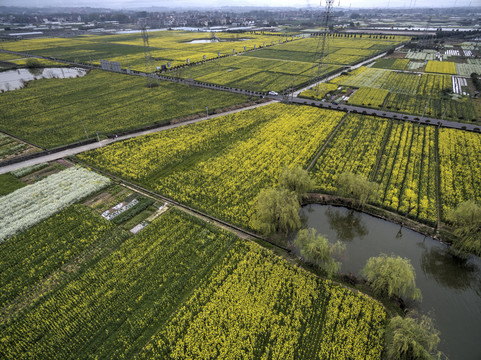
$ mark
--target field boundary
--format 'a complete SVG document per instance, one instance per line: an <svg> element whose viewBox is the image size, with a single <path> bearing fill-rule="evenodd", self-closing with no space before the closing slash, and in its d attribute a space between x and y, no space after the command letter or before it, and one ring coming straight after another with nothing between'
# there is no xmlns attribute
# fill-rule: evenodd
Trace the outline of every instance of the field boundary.
<svg viewBox="0 0 481 360"><path fill-rule="evenodd" d="M331 133L322 146L318 151L313 159L308 166L306 170L309 172L317 161L324 150L334 136L345 121L345 120L349 115L349 111L348 113L344 115L338 124L332 131Z"/></svg>
<svg viewBox="0 0 481 360"><path fill-rule="evenodd" d="M205 221L207 220L214 222L217 226L222 225L228 230L235 233L241 233L255 239L264 241L291 254L291 250L276 243L265 237L218 218L191 207L175 200L153 191L145 188L140 185L130 182L108 172L92 166L77 159L69 159L73 162L85 166L113 179L120 184L129 186L133 190L144 193L174 205L182 210L186 211L199 218Z"/></svg>
<svg viewBox="0 0 481 360"><path fill-rule="evenodd" d="M435 151L434 149L435 155L435 179L436 197L437 219L437 230L439 230L441 225L441 220L440 197L440 173L439 150L439 127L436 127L435 131L435 135L434 139L435 143Z"/></svg>

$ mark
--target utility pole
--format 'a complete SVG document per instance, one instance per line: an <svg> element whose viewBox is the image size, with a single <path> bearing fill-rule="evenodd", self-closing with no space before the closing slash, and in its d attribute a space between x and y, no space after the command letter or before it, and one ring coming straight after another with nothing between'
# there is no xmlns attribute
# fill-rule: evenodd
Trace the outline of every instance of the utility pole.
<svg viewBox="0 0 481 360"><path fill-rule="evenodd" d="M328 69L328 65L325 59L329 55L329 50L328 37L330 32L329 25L329 21L333 6L335 0L326 0L326 2L323 23L324 30L322 34L319 38L316 50L316 56L319 60L318 59L318 64L314 68L313 74L311 78L311 82L314 83L319 80L324 69ZM316 92L319 96L319 88L318 86Z"/></svg>
<svg viewBox="0 0 481 360"><path fill-rule="evenodd" d="M87 139L89 139L88 134L85 127L83 120L82 119L80 120L85 133Z"/></svg>
<svg viewBox="0 0 481 360"><path fill-rule="evenodd" d="M146 27L146 20L143 20L141 24L141 32L143 40L144 50L144 54L146 67L147 79L147 85L148 87L152 87L154 83L153 77L154 79L153 73L155 69L152 57L150 50L148 35ZM157 80L156 83L158 84Z"/></svg>

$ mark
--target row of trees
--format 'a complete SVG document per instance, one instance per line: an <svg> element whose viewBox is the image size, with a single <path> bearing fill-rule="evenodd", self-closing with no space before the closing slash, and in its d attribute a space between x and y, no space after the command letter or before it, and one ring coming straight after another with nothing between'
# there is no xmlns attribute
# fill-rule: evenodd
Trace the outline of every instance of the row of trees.
<svg viewBox="0 0 481 360"><path fill-rule="evenodd" d="M301 222L299 214L302 198L315 186L307 171L298 166L292 168L285 168L281 173L276 187L262 191L258 197L256 212L252 222L253 227L267 235L282 233L286 235L290 232L301 229ZM436 349L439 342L439 332L434 328L432 320L426 316L419 317L413 313L405 317L397 316L392 319L386 333L386 348L387 356L391 359L431 359L440 355ZM370 258L361 272L377 295L383 297L396 297L417 300L422 298L421 292L415 285L415 272L410 260L393 255L380 254L380 256ZM315 229L311 228L298 231L294 244L298 247L302 258L307 262L317 267L330 278L341 269L340 256L345 249L345 245L340 242L332 243L324 236L316 233ZM374 200L378 193L379 185L369 181L364 177L350 173L340 174L338 187L341 195L351 198L362 208L366 202ZM470 212L471 216L477 217Z"/></svg>

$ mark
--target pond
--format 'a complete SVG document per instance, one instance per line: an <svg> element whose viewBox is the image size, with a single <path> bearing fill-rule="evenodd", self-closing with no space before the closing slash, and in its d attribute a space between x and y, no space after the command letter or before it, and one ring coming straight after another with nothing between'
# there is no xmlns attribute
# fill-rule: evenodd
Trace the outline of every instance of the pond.
<svg viewBox="0 0 481 360"><path fill-rule="evenodd" d="M0 91L7 91L19 89L24 87L24 82L45 78L71 78L83 76L87 73L85 69L75 68L34 68L30 69L19 69L0 72Z"/></svg>
<svg viewBox="0 0 481 360"><path fill-rule="evenodd" d="M441 333L441 342L439 347L451 360L458 359L468 360L481 359L481 347L479 341L481 334L481 259L471 255L466 261L458 260L447 251L448 247L436 240L390 222L362 213L339 207L313 204L303 207L301 214L305 227L315 228L317 232L326 235L331 242L339 240L346 245L341 272L359 274L369 257L376 256L382 253L398 255L410 259L416 273L416 286L422 290L423 302L413 304L415 308L433 318L436 326Z"/></svg>

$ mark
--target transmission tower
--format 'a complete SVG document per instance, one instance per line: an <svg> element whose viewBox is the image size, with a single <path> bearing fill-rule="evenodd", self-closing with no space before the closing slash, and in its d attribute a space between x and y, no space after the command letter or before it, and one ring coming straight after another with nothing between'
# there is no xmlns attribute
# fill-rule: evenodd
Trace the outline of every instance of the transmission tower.
<svg viewBox="0 0 481 360"><path fill-rule="evenodd" d="M319 80L324 69L327 69L328 65L326 61L326 58L329 53L329 43L328 38L330 31L329 26L329 22L333 6L335 0L326 0L325 10L322 23L324 30L320 36L318 42L316 49L316 56L319 60L317 66L314 67L313 76L313 83ZM319 86L317 86L317 93L319 93ZM322 7L322 1L321 4Z"/></svg>
<svg viewBox="0 0 481 360"><path fill-rule="evenodd" d="M141 32L143 40L144 50L144 51L147 78L147 85L148 87L152 87L154 82L153 78L155 69L154 64L151 53L149 44L148 33L146 27L146 23L142 21Z"/></svg>

